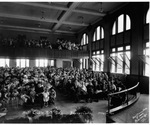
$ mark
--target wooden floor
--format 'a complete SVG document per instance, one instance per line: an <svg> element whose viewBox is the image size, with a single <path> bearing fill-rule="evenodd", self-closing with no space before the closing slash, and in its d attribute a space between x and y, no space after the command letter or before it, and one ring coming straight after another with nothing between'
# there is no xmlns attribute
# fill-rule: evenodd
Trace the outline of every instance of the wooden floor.
<svg viewBox="0 0 150 125"><path fill-rule="evenodd" d="M44 111L46 110L50 110L55 107L61 109L62 113L67 114L75 111L75 109L79 106L83 106L81 105L87 106L91 108L93 112L93 123L106 123L106 119L107 101L105 100L101 100L98 102L87 103L85 102L75 103L70 101L64 96L60 93L57 93L57 97L55 105L52 105L48 107L40 109L40 110ZM124 110L113 116L113 120L118 123L135 123L136 115L142 111L147 115L145 120L143 120L144 123L148 123L149 119L149 96L147 95L141 95L138 101L130 107ZM22 112L25 110L21 108L18 109L15 109L9 110L5 118L8 119L9 119L22 116Z"/></svg>
<svg viewBox="0 0 150 125"><path fill-rule="evenodd" d="M139 100L129 107L124 109L124 110L121 111L116 114L111 116L112 120L116 122L117 123L149 123L149 95L143 94L141 94Z"/></svg>

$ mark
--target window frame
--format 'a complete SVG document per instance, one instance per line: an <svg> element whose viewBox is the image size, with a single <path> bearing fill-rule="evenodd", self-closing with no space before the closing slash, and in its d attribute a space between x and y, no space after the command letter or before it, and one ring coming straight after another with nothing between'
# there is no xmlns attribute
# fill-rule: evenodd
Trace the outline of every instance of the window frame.
<svg viewBox="0 0 150 125"><path fill-rule="evenodd" d="M16 66L22 68L29 67L30 66L29 63L30 65L30 60L28 59L23 58L19 58L17 59L16 60ZM24 66L23 64L24 62ZM18 63L18 64L17 65L17 63Z"/></svg>
<svg viewBox="0 0 150 125"><path fill-rule="evenodd" d="M99 41L99 40L104 39L104 28L103 27L99 25L99 26L96 27L94 32L93 35L93 42ZM98 34L98 28L99 30L99 37L97 36ZM100 39L98 39L98 38L99 38Z"/></svg>
<svg viewBox="0 0 150 125"><path fill-rule="evenodd" d="M122 14L120 15L116 18L116 19L113 24L112 29L111 35L115 35L121 33L122 33L131 29L131 19L129 15L127 14ZM119 25L118 19L119 20L122 15L123 17L122 21L124 21L122 23L123 31L119 32L118 30L120 30L117 28L121 27ZM130 26L128 26L127 18L129 18L129 20ZM128 29L128 27L129 27L129 28Z"/></svg>
<svg viewBox="0 0 150 125"><path fill-rule="evenodd" d="M92 59L95 58L97 59L91 62L93 62L92 67L93 72L94 71L104 71L104 64L105 58L104 51L102 48L101 50L93 51L92 54ZM98 61L97 58L98 58L103 62ZM99 64L96 63L97 61L98 63ZM103 57L103 58L102 59L102 57ZM97 70L97 69L98 69L99 70Z"/></svg>
<svg viewBox="0 0 150 125"><path fill-rule="evenodd" d="M81 46L87 45L88 43L88 37L87 33L85 33L82 35L81 42Z"/></svg>
<svg viewBox="0 0 150 125"><path fill-rule="evenodd" d="M112 55L115 56L115 60L117 60L118 56L117 57L118 53L122 53L122 58L121 56L122 65L121 63L122 67L122 72L118 72L118 68L119 66L118 62L119 61L115 62L112 63L112 61L111 59L111 64L110 72L113 73L126 74L130 74L131 70L131 61L130 63L131 60L131 45L126 45L122 46L112 47L110 50L110 57L112 57ZM127 57L129 61L129 66L125 63L127 63L126 57L125 59L125 56L127 52L130 52L129 54L130 54L129 58L127 55ZM122 50L118 50L118 48L119 48L121 47L124 49ZM114 69L114 71L112 71L112 66ZM129 68L128 71L129 70L128 72L126 66L127 67ZM115 65L116 66L113 66L111 65ZM112 64L114 63L116 64Z"/></svg>
<svg viewBox="0 0 150 125"><path fill-rule="evenodd" d="M0 58L0 63L1 61L0 67L9 67L10 65L10 59L8 58ZM3 66L2 64L3 61Z"/></svg>

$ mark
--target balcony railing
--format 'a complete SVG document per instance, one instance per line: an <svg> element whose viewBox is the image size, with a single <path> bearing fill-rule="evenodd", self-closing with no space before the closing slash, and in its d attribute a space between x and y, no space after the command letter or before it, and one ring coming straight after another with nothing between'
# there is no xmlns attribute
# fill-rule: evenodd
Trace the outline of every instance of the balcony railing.
<svg viewBox="0 0 150 125"><path fill-rule="evenodd" d="M21 57L30 58L38 58L36 57L45 58L54 58L52 59L61 58L81 58L87 56L88 56L88 51L78 50L59 50L55 49L41 48L23 48L23 47L21 48L17 47L19 48L7 47L0 47L0 56L3 57L16 58L20 57L23 58Z"/></svg>

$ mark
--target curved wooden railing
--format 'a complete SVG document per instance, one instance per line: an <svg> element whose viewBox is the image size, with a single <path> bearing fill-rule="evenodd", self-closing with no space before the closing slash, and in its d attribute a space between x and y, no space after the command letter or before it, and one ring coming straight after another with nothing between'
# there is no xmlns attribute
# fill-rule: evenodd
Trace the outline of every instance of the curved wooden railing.
<svg viewBox="0 0 150 125"><path fill-rule="evenodd" d="M137 90L139 85L139 81L136 85L130 88L114 93L112 93L108 94L108 109L106 113L107 115L111 115L118 111L127 107L132 104L138 100L139 96L138 90ZM116 102L117 104L117 97L118 99L118 105L113 105L113 102ZM120 102L119 97L124 99L125 100L121 100Z"/></svg>

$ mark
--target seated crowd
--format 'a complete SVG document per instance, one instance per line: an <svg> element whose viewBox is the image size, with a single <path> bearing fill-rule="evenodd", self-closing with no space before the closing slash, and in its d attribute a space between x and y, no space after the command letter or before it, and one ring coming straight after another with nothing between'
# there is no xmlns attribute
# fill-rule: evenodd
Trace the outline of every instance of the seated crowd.
<svg viewBox="0 0 150 125"><path fill-rule="evenodd" d="M9 107L7 106L18 107L19 105L26 106L37 106L37 103L39 107L48 106L48 104L54 104L54 101L56 97L56 92L55 90L44 73L45 71L45 69L39 68L21 68L15 67L17 68L0 68L0 103L1 107Z"/></svg>
<svg viewBox="0 0 150 125"><path fill-rule="evenodd" d="M108 93L111 93L123 90L125 87L119 78L112 77L108 77L108 76L106 73L102 72L95 72L88 70L85 69L81 70L74 68L66 70L62 69L64 68L59 68L59 69L52 70L50 74L55 74L53 75L48 77L54 81L53 84L58 90L71 99L73 99L73 101L77 102L81 100L84 100L88 102L92 102L93 100L106 99Z"/></svg>
<svg viewBox="0 0 150 125"><path fill-rule="evenodd" d="M56 44L51 44L51 42L49 40L45 39L36 40L32 39L26 39L10 38L5 38L1 40L1 46L17 47L21 47L34 48L45 48L52 49L67 50L79 50L79 45L76 44L66 40L61 39L57 39Z"/></svg>
<svg viewBox="0 0 150 125"><path fill-rule="evenodd" d="M56 89L72 100L72 101L77 102L81 100L84 100L88 102L92 102L93 100L106 99L108 93L111 93L123 90L125 87L121 81L117 78L107 77L109 76L105 73L101 72L96 72L98 73L85 69L81 70L74 68L67 69L50 67L42 68L35 67L31 68L32 67L21 68L17 67L13 68L0 68L0 106L5 108L7 104L12 105L16 105L16 106L20 105L27 106L29 105L34 106L38 104L39 106L44 107L42 106L47 106L50 104L54 104L54 102L56 98Z"/></svg>

